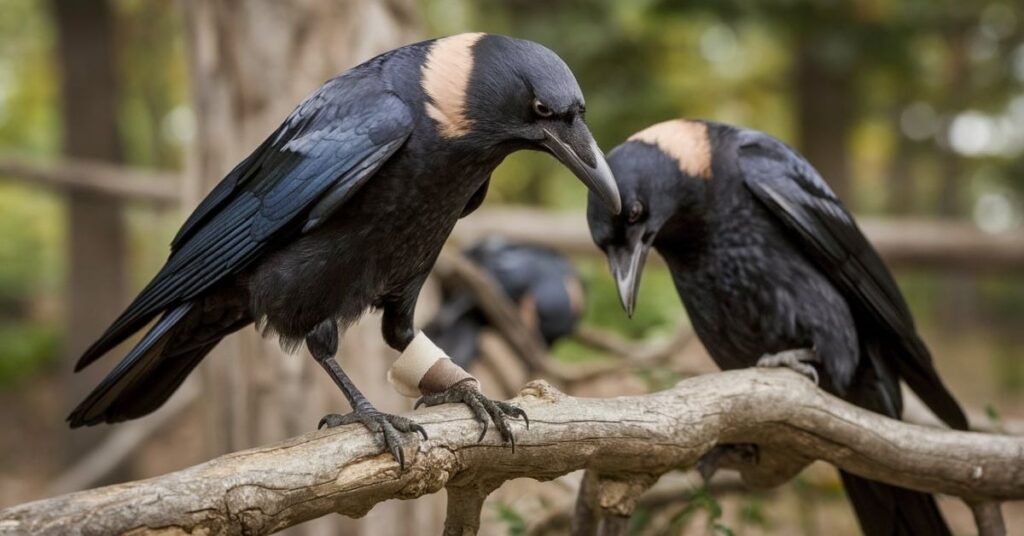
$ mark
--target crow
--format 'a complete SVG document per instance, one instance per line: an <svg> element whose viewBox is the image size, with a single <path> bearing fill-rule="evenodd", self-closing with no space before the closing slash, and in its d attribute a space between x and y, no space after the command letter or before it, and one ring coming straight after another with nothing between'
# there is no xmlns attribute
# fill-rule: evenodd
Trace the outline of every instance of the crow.
<svg viewBox="0 0 1024 536"><path fill-rule="evenodd" d="M954 429L967 429L965 414L940 379L894 279L846 209L813 167L796 151L764 133L712 122L677 120L660 123L638 132L608 154L608 159L622 194L623 211L619 216L604 209L590 196L587 216L593 240L607 256L625 311L632 315L644 262L652 245L666 261L694 330L716 363L725 370L753 366L789 366L811 377L829 392L863 408L898 419L902 410L900 380L905 381L933 412ZM840 472L845 487L865 534L950 534L932 496Z"/></svg>
<svg viewBox="0 0 1024 536"><path fill-rule="evenodd" d="M488 237L465 251L464 255L493 278L513 304L517 305L525 324L536 329L548 346L573 332L583 313L584 288L581 280L570 262L559 253L544 247L510 242L499 237ZM446 290L440 310L431 322L422 330L457 364L466 369L479 355L478 341L481 330L488 325L487 319L469 292L458 288Z"/></svg>
<svg viewBox="0 0 1024 536"><path fill-rule="evenodd" d="M400 352L420 337L411 320L419 291L456 221L479 207L487 191L491 173L507 155L524 148L552 153L616 212L621 205L611 173L586 124L584 98L572 72L555 53L536 43L498 35L468 33L417 43L382 54L331 79L302 102L275 131L217 185L187 219L172 242L168 261L125 311L80 358L75 371L89 365L159 316L152 328L68 418L71 427L118 422L146 415L162 405L207 353L227 335L254 323L266 333L278 334L283 348L292 351L303 342L349 400L352 413L326 415L320 425L334 426L358 422L383 435L384 445L404 467L400 432L426 432L408 419L377 411L334 360L340 332L371 308L383 311L383 339ZM526 416L519 408L482 397L477 383L463 381L435 392L423 392L422 403L464 402L486 429L489 415L507 443L514 440L504 415Z"/></svg>

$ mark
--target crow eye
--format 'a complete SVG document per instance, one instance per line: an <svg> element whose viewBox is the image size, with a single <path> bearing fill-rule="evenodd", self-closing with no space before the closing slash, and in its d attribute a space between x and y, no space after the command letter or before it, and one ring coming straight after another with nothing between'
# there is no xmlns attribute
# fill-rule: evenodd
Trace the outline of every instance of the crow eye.
<svg viewBox="0 0 1024 536"><path fill-rule="evenodd" d="M644 211L644 207L638 200L630 205L627 215L627 223L632 224L636 223L642 218Z"/></svg>
<svg viewBox="0 0 1024 536"><path fill-rule="evenodd" d="M534 113L540 117L550 117L554 112L546 105L538 99L533 99L532 106Z"/></svg>

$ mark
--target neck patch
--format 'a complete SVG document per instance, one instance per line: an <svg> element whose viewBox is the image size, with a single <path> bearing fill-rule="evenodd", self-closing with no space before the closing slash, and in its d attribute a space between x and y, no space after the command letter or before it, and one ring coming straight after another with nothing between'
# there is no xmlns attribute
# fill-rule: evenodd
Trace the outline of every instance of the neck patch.
<svg viewBox="0 0 1024 536"><path fill-rule="evenodd" d="M437 122L440 135L445 138L453 138L462 136L468 133L472 125L470 120L466 117L466 94L474 64L473 45L486 34L480 33L465 33L440 39L434 42L428 53L422 69L421 85L429 98L424 107L427 115Z"/></svg>
<svg viewBox="0 0 1024 536"><path fill-rule="evenodd" d="M667 121L653 125L631 136L628 141L637 141L656 146L663 152L676 160L681 171L691 176L706 179L711 179L711 150L707 127L704 123L680 119Z"/></svg>

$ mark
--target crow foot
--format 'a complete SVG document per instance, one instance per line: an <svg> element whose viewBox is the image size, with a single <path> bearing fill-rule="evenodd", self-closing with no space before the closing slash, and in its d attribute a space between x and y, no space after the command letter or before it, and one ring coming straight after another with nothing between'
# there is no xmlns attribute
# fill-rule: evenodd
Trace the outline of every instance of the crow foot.
<svg viewBox="0 0 1024 536"><path fill-rule="evenodd" d="M819 384L819 378L818 373L815 367L809 363L818 361L816 353L810 349L793 349L771 354L766 354L759 358L757 365L759 367L787 367L807 377L817 385Z"/></svg>
<svg viewBox="0 0 1024 536"><path fill-rule="evenodd" d="M510 443L513 451L515 450L515 438L508 421L506 417L523 418L528 430L529 426L529 420L525 412L520 408L506 402L488 399L479 390L476 381L463 381L453 385L444 391L423 396L415 403L415 408L424 405L428 407L448 403L464 403L470 408L476 420L482 424L483 429L477 442L482 441L488 430L488 420L493 421L505 443Z"/></svg>
<svg viewBox="0 0 1024 536"><path fill-rule="evenodd" d="M401 433L419 433L425 441L428 435L423 427L404 417L380 412L374 409L355 411L344 415L336 414L328 414L321 419L318 425L318 429L325 427L331 428L349 424L360 423L373 433L382 435L385 449L389 450L404 471L405 457L403 448L406 442Z"/></svg>

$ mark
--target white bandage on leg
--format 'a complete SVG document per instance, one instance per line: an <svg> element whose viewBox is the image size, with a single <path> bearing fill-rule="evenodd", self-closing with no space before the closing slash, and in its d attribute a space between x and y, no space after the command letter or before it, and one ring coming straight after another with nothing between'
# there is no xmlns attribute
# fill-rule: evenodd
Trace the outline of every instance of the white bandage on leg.
<svg viewBox="0 0 1024 536"><path fill-rule="evenodd" d="M429 394L443 391L456 384L468 380L477 381L474 377L457 365L421 331L410 343L388 371L387 378L397 392L407 397L415 398L423 394Z"/></svg>

